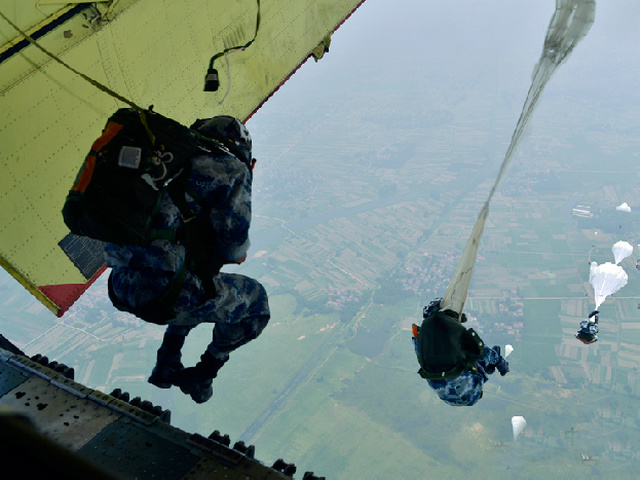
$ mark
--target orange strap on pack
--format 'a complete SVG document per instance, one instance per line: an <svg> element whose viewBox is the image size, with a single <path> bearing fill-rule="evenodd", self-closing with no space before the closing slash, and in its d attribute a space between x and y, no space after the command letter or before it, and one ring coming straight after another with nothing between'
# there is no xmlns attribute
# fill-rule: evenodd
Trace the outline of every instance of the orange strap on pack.
<svg viewBox="0 0 640 480"><path fill-rule="evenodd" d="M122 129L124 125L109 121L103 132L101 136L95 140L92 146L92 151L97 153L101 151Z"/></svg>
<svg viewBox="0 0 640 480"><path fill-rule="evenodd" d="M84 192L91 181L96 164L96 153L99 153L105 145L109 143L124 126L113 122L109 122L102 134L92 145L91 153L87 155L83 166L81 169L71 190L80 192Z"/></svg>

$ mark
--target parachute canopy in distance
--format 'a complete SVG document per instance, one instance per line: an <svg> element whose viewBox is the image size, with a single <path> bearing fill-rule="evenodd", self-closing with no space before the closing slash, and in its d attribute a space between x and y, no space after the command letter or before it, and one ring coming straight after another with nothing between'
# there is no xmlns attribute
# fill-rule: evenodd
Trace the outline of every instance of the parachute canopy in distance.
<svg viewBox="0 0 640 480"><path fill-rule="evenodd" d="M590 268L590 273L589 280L594 290L596 309L602 304L606 297L616 292L626 285L628 280L628 276L622 267L609 261L599 266L596 262L592 262Z"/></svg>
<svg viewBox="0 0 640 480"><path fill-rule="evenodd" d="M505 346L505 351L504 358L508 357L513 351L514 349L512 345L508 344L506 345Z"/></svg>
<svg viewBox="0 0 640 480"><path fill-rule="evenodd" d="M631 212L631 209L629 205L625 202L622 203L622 204L616 207L616 210L621 211L627 212Z"/></svg>
<svg viewBox="0 0 640 480"><path fill-rule="evenodd" d="M517 438L525 428L527 423L526 422L525 418L522 416L513 416L511 420L514 440L514 442Z"/></svg>
<svg viewBox="0 0 640 480"><path fill-rule="evenodd" d="M625 241L618 241L613 245L612 250L615 259L615 263L618 264L624 259L628 257L632 254L633 250L632 245Z"/></svg>

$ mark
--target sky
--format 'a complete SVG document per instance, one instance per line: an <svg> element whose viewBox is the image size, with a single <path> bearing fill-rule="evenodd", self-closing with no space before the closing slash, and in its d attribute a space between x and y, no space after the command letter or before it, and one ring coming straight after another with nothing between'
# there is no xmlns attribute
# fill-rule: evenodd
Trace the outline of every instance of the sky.
<svg viewBox="0 0 640 480"><path fill-rule="evenodd" d="M334 35L329 55L316 65L309 61L276 95L283 97L277 101L285 105L287 100L301 91L328 92L357 65L359 70L368 68L387 72L389 80L398 80L397 88L402 88L402 76L417 69L426 68L440 72L444 76L471 75L483 65L499 66L502 82L522 84L524 97L533 68L541 52L545 33L555 7L555 1L525 0L515 2L495 1L478 1L448 2L428 0L410 0L399 3L367 0ZM596 20L591 30L572 55L571 60L558 73L557 88L566 83L562 78L572 78L571 85L577 90L586 87L606 90L637 89L635 73L639 61L635 46L640 39L635 19L640 18L640 4L632 0L622 0L614 2L597 1ZM601 71L602 84L585 83L586 77ZM428 95L428 85L424 85L424 95ZM596 94L592 89L588 94Z"/></svg>

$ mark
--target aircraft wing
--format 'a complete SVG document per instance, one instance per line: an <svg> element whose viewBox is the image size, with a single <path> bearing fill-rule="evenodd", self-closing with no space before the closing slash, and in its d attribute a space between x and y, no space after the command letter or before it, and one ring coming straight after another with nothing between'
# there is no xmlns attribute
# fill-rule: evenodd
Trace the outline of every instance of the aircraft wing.
<svg viewBox="0 0 640 480"><path fill-rule="evenodd" d="M267 100L311 54L364 0L246 0L230 2L225 0L191 0L187 2L159 2L152 0L120 0L94 3L60 2L54 0L24 1L0 0L0 12L63 62L144 108L153 105L155 111L188 125L195 119L228 114L245 120ZM68 69L25 40L6 20L0 17L0 109L5 116L0 128L0 264L56 315L61 316L104 270L101 244L71 234L62 220L61 211L65 198L93 141L99 136L110 114L124 105ZM214 61L221 81L217 92L204 92L204 80L211 57L229 48L247 44L255 35L249 48L234 50Z"/></svg>

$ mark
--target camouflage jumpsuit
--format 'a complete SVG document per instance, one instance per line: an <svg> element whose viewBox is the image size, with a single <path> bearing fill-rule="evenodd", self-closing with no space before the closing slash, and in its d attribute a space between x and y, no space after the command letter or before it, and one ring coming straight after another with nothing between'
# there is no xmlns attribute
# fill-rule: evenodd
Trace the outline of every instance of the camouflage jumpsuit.
<svg viewBox="0 0 640 480"><path fill-rule="evenodd" d="M175 308L175 316L169 322L166 332L186 336L193 327L203 323L214 323L214 338L206 350L215 358L226 361L229 353L260 335L270 317L266 291L258 281L240 274L218 273L212 277L218 295L207 300L201 279L188 269ZM192 158L193 170L187 183L212 208L209 219L215 233L216 251L225 262L231 263L245 256L250 244L248 234L251 218L251 195L252 171L234 155L215 155L204 150ZM111 277L113 292L120 302L132 307L141 306L157 298L185 261L185 249L183 245L165 240L156 240L146 247L106 244L105 251L107 266L113 268ZM182 224L180 213L168 195L164 196L153 228L175 228ZM202 208L187 194L190 206L198 215Z"/></svg>

